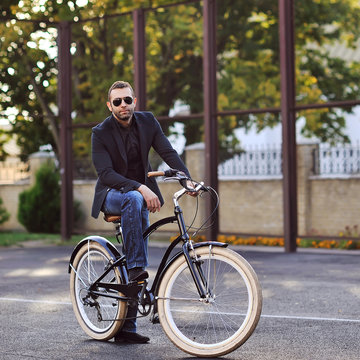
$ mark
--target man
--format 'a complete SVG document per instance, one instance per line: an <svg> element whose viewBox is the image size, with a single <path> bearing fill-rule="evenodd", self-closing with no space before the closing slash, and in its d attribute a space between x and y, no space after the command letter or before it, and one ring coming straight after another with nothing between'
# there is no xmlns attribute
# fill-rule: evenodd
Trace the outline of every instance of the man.
<svg viewBox="0 0 360 360"><path fill-rule="evenodd" d="M92 129L92 157L98 176L92 210L92 216L97 218L101 210L106 214L121 215L126 258L130 281L149 276L144 268L148 265L147 258L147 241L143 240L142 233L149 225L148 212L160 211L163 200L155 179L147 177L147 172L152 170L148 158L149 151L152 146L155 150L170 167L189 173L184 164L165 136L158 122L151 112L135 112L136 100L133 89L129 83L121 81L117 81L109 88L107 106L112 114L101 123ZM136 333L136 307L129 307L126 321L122 329L115 337L115 341L138 343L148 342L149 338Z"/></svg>

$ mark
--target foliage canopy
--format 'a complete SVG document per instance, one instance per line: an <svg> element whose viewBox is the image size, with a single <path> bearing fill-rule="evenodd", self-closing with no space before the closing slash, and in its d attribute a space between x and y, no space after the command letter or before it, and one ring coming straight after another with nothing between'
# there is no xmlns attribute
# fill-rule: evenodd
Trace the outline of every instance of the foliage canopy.
<svg viewBox="0 0 360 360"><path fill-rule="evenodd" d="M1 95L0 116L8 118L13 126L11 133L16 135L24 158L44 144L51 144L57 153L59 149L59 126L57 113L56 22L63 20L73 21L72 32L73 122L78 123L100 122L109 114L105 106L107 90L113 81L120 79L133 82L133 27L131 11L140 7L146 8L175 3L175 0L87 0L70 1L56 0L3 0L1 6L2 18L25 20L47 20L39 23L7 20L0 23L0 77ZM280 106L280 83L278 29L278 0L224 0L217 2L218 100L218 110L276 107ZM334 54L333 48L344 46L351 50L356 46L359 35L360 6L357 0L306 0L296 3L296 91L298 104L309 104L337 100L347 100L359 98L360 63L343 57L341 52ZM203 112L202 75L202 13L201 2L146 11L147 66L147 107L157 115L167 115L177 100L188 105L192 114ZM306 121L302 131L305 136L315 136L323 141L336 142L348 140L343 132L345 124L344 113L335 108L300 112L297 117L305 116ZM255 124L258 130L278 124L280 115L267 113L258 115L219 117L219 140L222 149L236 149L239 144L233 130L240 127L247 128ZM75 130L74 135L74 152L77 157L88 157L90 130ZM203 140L203 120L192 119L185 122L185 136L188 144ZM163 124L164 131L171 131L171 121ZM103 17L120 13L121 16ZM98 17L102 18L86 21Z"/></svg>

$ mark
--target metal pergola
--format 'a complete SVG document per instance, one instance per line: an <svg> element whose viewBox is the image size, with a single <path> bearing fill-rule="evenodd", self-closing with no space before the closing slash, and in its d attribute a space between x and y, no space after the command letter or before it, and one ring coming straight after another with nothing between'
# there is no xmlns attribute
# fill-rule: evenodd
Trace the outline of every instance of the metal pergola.
<svg viewBox="0 0 360 360"><path fill-rule="evenodd" d="M295 129L296 111L308 109L355 106L360 104L360 100L332 102L297 106L295 99L295 57L294 34L294 0L278 0L279 10L280 73L281 77L281 108L269 108L225 111L218 111L217 103L216 58L216 0L203 0L203 76L204 110L203 114L192 114L188 116L172 117L171 120L184 120L198 118L203 118L205 126L205 157L206 183L218 190L218 178L217 174L218 160L218 141L217 118L222 116L254 114L259 113L280 113L282 121L283 185L283 200L285 252L296 252L297 224L297 183L296 160L296 134ZM68 21L58 22L58 83L61 148L60 160L61 166L61 233L62 239L69 239L72 233L73 185L72 162L72 130L81 127L90 127L95 124L81 124L73 125L71 117L72 106L71 97L71 28L72 22ZM134 27L134 69L135 76L134 83L138 98L137 109L142 110L146 109L146 73L145 60L146 56L145 29L146 22L145 17L146 11L153 11L158 8L139 8L132 12ZM212 239L216 239L219 229L218 217L216 213L213 219L214 225L207 235ZM158 7L161 8L196 2L201 0L190 0ZM170 118L163 116L157 118L161 121ZM121 16L125 14L115 14L108 17Z"/></svg>

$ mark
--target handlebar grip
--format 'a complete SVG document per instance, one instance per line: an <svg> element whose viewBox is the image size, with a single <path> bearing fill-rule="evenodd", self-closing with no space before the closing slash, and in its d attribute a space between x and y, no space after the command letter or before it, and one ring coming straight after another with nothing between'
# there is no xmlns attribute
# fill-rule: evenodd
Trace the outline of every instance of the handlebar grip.
<svg viewBox="0 0 360 360"><path fill-rule="evenodd" d="M148 177L164 176L165 174L165 172L163 171L151 171L153 172L148 172Z"/></svg>

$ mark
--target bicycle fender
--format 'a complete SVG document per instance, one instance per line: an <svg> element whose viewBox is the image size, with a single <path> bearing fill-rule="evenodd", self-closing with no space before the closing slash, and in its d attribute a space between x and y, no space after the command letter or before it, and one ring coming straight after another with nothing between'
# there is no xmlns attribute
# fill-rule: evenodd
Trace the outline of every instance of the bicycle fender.
<svg viewBox="0 0 360 360"><path fill-rule="evenodd" d="M88 236L79 242L74 249L71 255L69 263L68 272L69 274L71 271L71 265L72 265L76 255L82 246L89 241L96 242L98 243L106 249L114 261L121 257L120 253L117 249L110 241L103 237L99 236Z"/></svg>
<svg viewBox="0 0 360 360"><path fill-rule="evenodd" d="M207 246L212 245L212 246L221 247L227 247L228 245L228 243L224 243L215 241L205 241L207 242L202 242L193 244L194 249L195 248Z"/></svg>
<svg viewBox="0 0 360 360"><path fill-rule="evenodd" d="M159 286L164 275L169 267L176 259L182 255L183 255L183 251L180 251L174 255L167 263L163 269L156 287L154 294L157 295L158 289ZM202 247L207 247L211 245L211 246L216 247L222 247L226 248L228 245L228 243L224 243L215 241L205 241L207 242L202 242L193 244L194 249L196 249Z"/></svg>
<svg viewBox="0 0 360 360"><path fill-rule="evenodd" d="M202 242L193 244L194 249L202 247L207 247L211 245L211 246L218 247L227 247L228 245L228 243L224 243L215 241L205 241L207 242ZM181 250L180 252L174 255L170 260L164 270L166 270L168 266L180 256L184 253Z"/></svg>

